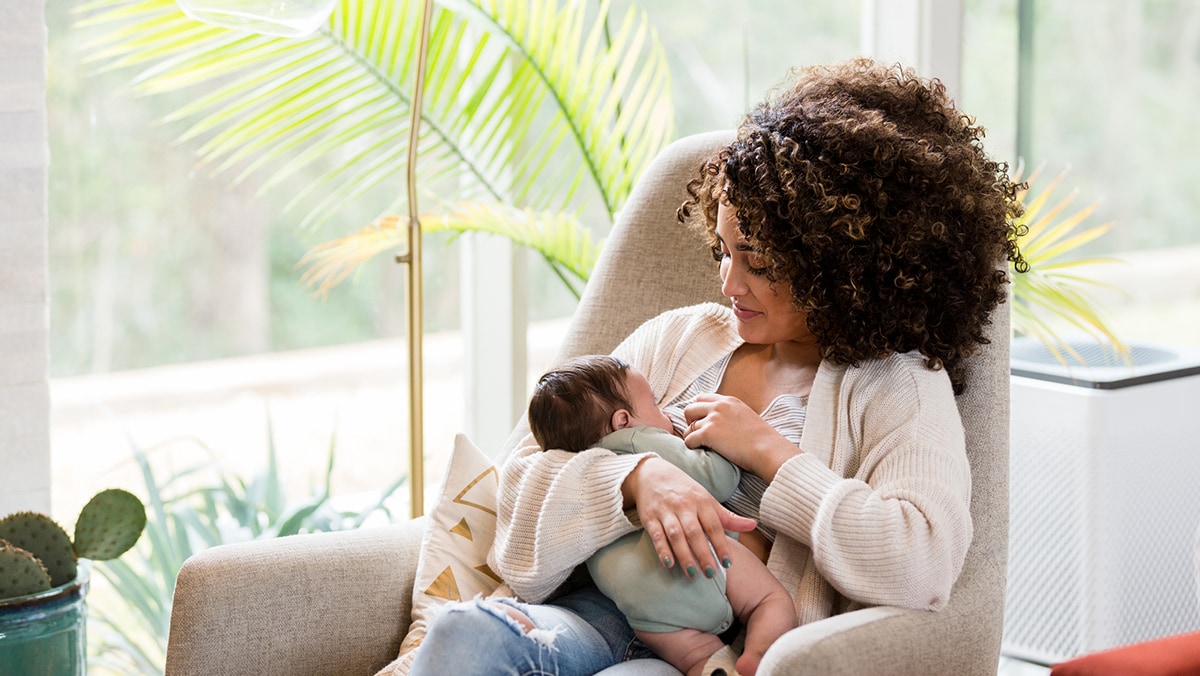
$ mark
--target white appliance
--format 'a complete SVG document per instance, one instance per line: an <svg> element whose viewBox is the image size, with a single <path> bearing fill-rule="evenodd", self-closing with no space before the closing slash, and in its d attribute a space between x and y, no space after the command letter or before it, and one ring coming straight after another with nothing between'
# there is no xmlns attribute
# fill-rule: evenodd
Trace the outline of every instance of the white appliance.
<svg viewBox="0 0 1200 676"><path fill-rule="evenodd" d="M1002 653L1015 658L1047 664L1095 651L1200 628L1200 605L1197 601L1196 540L1200 517L1200 353L1161 346L1134 344L1128 362L1094 342L1071 341L1084 363L1068 355L1066 367L1036 340L1018 338L1012 346L1009 568Z"/></svg>

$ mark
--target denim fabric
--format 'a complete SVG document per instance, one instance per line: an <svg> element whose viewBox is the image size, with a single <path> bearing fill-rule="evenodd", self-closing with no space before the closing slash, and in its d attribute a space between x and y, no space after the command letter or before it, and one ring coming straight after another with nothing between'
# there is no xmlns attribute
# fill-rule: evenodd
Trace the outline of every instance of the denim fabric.
<svg viewBox="0 0 1200 676"><path fill-rule="evenodd" d="M411 668L410 676L441 676L447 674L471 676L589 676L626 660L653 656L635 637L633 631L615 605L595 588L586 588L563 596L548 604L523 604L510 599L474 600L449 604L432 619ZM506 614L506 605L518 609L533 622L535 629L529 632Z"/></svg>

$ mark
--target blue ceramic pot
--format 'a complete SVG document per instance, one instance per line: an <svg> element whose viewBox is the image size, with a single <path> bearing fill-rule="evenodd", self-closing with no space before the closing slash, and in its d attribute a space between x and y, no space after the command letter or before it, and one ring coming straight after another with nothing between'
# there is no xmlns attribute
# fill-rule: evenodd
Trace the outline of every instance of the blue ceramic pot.
<svg viewBox="0 0 1200 676"><path fill-rule="evenodd" d="M39 593L0 601L0 674L19 674L23 676L84 676L86 672L86 595L89 583L88 563L81 560L75 581Z"/></svg>

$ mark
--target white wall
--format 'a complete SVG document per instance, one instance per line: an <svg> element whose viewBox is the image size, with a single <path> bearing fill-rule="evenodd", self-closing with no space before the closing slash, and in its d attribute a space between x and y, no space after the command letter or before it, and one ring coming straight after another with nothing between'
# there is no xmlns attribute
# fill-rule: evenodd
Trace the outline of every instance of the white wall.
<svg viewBox="0 0 1200 676"><path fill-rule="evenodd" d="M19 509L49 510L50 502L49 405L48 385L47 192L48 147L46 119L46 29L44 19L44 0L3 0L0 4L0 515Z"/></svg>

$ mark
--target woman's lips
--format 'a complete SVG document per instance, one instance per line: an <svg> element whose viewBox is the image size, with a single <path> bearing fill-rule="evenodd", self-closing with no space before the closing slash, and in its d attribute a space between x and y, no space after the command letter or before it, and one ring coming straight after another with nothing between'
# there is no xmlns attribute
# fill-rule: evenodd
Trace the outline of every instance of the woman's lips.
<svg viewBox="0 0 1200 676"><path fill-rule="evenodd" d="M750 310L742 307L735 303L734 302L731 306L736 317L741 320L747 320L762 314L761 312Z"/></svg>

